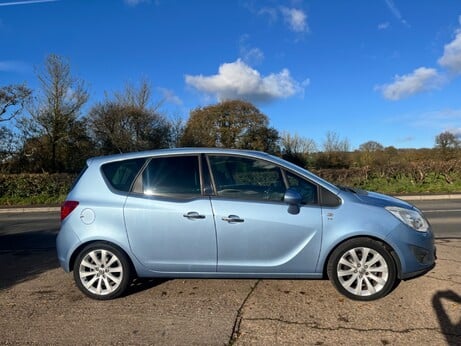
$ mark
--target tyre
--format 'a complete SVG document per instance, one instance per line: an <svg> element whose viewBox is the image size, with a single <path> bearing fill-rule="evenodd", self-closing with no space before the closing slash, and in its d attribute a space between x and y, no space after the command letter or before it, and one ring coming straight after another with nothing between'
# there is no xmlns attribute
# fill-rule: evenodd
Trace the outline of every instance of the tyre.
<svg viewBox="0 0 461 346"><path fill-rule="evenodd" d="M385 296L393 290L398 284L397 272L395 263L390 253L382 243L368 238L357 238L346 241L335 249L331 255L328 263L327 270L328 276L332 283L339 292L351 299L363 301L369 301L381 298Z"/></svg>
<svg viewBox="0 0 461 346"><path fill-rule="evenodd" d="M75 281L79 289L85 294L93 299L102 300L106 300L119 297L124 293L130 282L131 278L131 265L124 252L113 246L107 243L100 242L87 245L78 255L74 264L73 272Z"/></svg>

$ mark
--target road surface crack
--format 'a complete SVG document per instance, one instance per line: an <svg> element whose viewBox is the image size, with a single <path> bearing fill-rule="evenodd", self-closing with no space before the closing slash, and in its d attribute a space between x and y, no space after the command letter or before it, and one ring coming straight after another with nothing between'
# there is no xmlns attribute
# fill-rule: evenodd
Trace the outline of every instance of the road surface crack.
<svg viewBox="0 0 461 346"><path fill-rule="evenodd" d="M342 330L346 331L369 332L389 332L399 334L406 334L414 332L422 331L426 331L437 332L445 336L456 337L460 337L461 334L457 333L449 333L441 332L439 328L431 328L427 327L415 328L398 329L386 328L361 328L340 326L334 327L324 327L320 326L317 322L305 322L291 321L278 318L247 318L246 321L253 321L257 322L260 321L265 321L276 322L291 325L303 326L308 327L312 329L323 331L338 331Z"/></svg>
<svg viewBox="0 0 461 346"><path fill-rule="evenodd" d="M435 280L446 282L450 282L454 284L461 284L461 282L457 281L454 280L450 278L451 279L443 278L438 278L431 275L426 275L425 277ZM452 275L455 276L459 276L457 275Z"/></svg>
<svg viewBox="0 0 461 346"><path fill-rule="evenodd" d="M439 258L438 256L437 261L448 261L457 263L461 263L461 261L453 259L441 258Z"/></svg>
<svg viewBox="0 0 461 346"><path fill-rule="evenodd" d="M436 246L444 246L452 248L461 248L461 246L457 244L461 244L459 241L452 241L455 239L445 239L437 238L436 241ZM456 240L458 240L457 238Z"/></svg>
<svg viewBox="0 0 461 346"><path fill-rule="evenodd" d="M232 332L230 339L228 343L229 346L234 344L238 338L240 334L240 328L241 322L243 318L243 310L247 301L248 301L251 296L257 287L259 283L262 280L257 280L255 284L251 287L249 292L243 301L237 312L233 327Z"/></svg>

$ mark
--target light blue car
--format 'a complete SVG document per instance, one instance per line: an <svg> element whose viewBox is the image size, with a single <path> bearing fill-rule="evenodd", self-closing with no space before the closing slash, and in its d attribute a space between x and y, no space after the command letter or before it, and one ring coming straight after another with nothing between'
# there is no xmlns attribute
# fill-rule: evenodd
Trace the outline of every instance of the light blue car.
<svg viewBox="0 0 461 346"><path fill-rule="evenodd" d="M434 238L429 223L417 208L401 200L380 194L339 187L325 181L306 170L279 158L260 152L220 149L182 148L115 155L89 159L84 170L75 183L61 209L62 226L57 239L58 258L65 272L73 271L76 284L83 293L94 299L111 299L122 295L135 277L178 278L247 278L316 279L329 278L339 292L354 300L373 300L384 296L396 287L399 281L422 275L435 266Z"/></svg>

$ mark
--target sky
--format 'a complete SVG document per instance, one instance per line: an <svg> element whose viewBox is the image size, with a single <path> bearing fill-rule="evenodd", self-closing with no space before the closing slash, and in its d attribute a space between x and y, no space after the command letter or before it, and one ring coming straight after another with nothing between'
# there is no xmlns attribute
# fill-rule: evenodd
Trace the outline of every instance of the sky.
<svg viewBox="0 0 461 346"><path fill-rule="evenodd" d="M187 119L191 110L229 99L242 99L253 103L269 118L271 126L280 131L315 140L320 150L328 132L348 140L353 150L369 140L398 148L430 148L435 146L435 137L446 130L461 136L461 0L455 0L201 0L40 0L22 1L0 0L0 86L23 83L35 90L39 89L36 74L49 54L57 54L69 62L73 76L84 81L90 95L87 108L124 89L127 82L136 85L144 78L152 84L153 104L161 103L160 112L169 117Z"/></svg>

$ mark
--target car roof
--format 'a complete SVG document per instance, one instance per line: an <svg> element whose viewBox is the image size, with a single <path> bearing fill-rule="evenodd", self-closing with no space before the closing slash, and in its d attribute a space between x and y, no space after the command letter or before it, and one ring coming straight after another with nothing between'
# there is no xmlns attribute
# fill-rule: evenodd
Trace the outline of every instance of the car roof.
<svg viewBox="0 0 461 346"><path fill-rule="evenodd" d="M158 156L190 154L226 154L243 155L268 159L277 159L276 157L266 153L252 150L235 149L213 148L199 147L197 148L183 148L161 149L116 154L104 156L93 157L87 160L87 165L96 164L101 164L109 162L130 159Z"/></svg>

